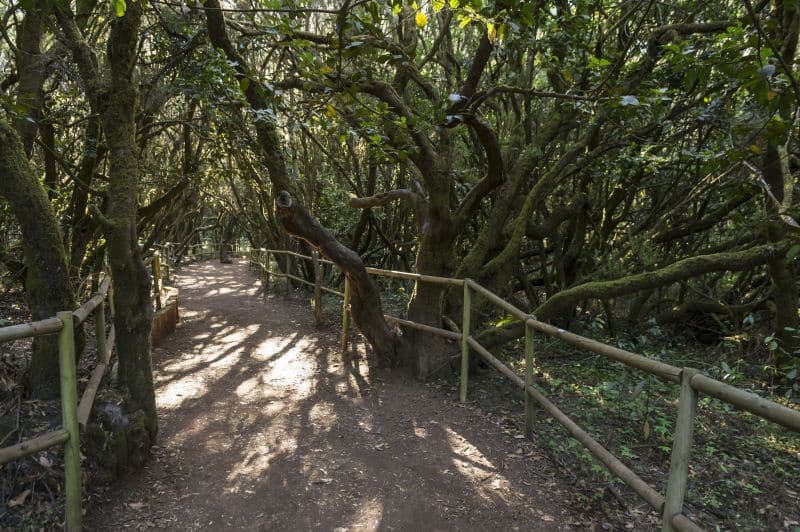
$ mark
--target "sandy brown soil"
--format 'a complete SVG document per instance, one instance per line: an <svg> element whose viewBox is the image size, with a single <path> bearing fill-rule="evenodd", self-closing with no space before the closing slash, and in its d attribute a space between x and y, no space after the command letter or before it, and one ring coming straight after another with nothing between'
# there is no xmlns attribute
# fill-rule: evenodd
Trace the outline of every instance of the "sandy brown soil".
<svg viewBox="0 0 800 532"><path fill-rule="evenodd" d="M567 530L586 524L571 516L564 501L570 490L546 457L517 435L504 435L494 418L474 406L459 405L454 394L415 381L394 370L369 368L363 357L345 363L337 349L337 327L315 328L307 303L272 294L262 299L244 262L229 265L207 262L186 267L179 275L182 322L175 334L154 353L160 425L159 443L147 468L92 498L86 525L91 530L149 529L172 530L427 530Z"/></svg>

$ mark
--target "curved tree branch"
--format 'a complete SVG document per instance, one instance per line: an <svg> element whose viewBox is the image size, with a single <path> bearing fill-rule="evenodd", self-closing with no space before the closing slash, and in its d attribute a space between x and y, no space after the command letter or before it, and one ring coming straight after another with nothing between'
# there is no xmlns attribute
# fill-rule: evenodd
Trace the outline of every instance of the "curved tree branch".
<svg viewBox="0 0 800 532"><path fill-rule="evenodd" d="M478 208L482 199L503 182L504 178L504 164L499 141L495 133L487 123L478 117L470 117L465 121L472 128L485 152L487 161L487 167L485 177L470 190L462 201L454 217L454 224L458 226L466 224Z"/></svg>
<svg viewBox="0 0 800 532"><path fill-rule="evenodd" d="M364 209L384 205L393 201L401 200L407 202L411 207L420 223L424 215L426 202L420 195L408 189L398 189L379 193L372 196L366 197L351 197L348 202L351 207Z"/></svg>
<svg viewBox="0 0 800 532"><path fill-rule="evenodd" d="M401 353L402 337L393 330L384 320L380 296L377 288L369 276L359 255L341 243L323 226L301 206L295 203L290 193L282 191L276 196L276 202L278 218L286 231L303 239L316 248L327 258L335 263L349 278L352 289L351 310L355 322L370 344L377 355L381 358L396 363L400 361Z"/></svg>

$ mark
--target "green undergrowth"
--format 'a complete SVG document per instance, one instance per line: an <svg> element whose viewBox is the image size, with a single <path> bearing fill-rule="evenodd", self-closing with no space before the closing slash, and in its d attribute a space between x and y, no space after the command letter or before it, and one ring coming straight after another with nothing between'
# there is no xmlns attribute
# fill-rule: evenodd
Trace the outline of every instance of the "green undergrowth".
<svg viewBox="0 0 800 532"><path fill-rule="evenodd" d="M701 393L695 421L688 493L685 502L685 512L707 530L784 530L800 532L800 435ZM579 351L559 341L541 337L536 340L536 381L541 391L589 434L663 495L666 490L673 434L677 411L678 386L601 356ZM614 528L659 528L659 517L641 500L541 409L536 407L535 442L544 447L576 487L574 504L581 509L592 508L606 517ZM766 350L747 350L729 341L712 346L682 342L653 324L635 334L611 338L589 325L579 332L596 339L680 367L695 367L715 378L757 394L797 408L797 397L755 377L764 373L757 360L770 360ZM510 413L518 431L522 430L523 394L491 368L471 379L470 399L488 408ZM520 375L524 375L523 345L507 346L502 357Z"/></svg>

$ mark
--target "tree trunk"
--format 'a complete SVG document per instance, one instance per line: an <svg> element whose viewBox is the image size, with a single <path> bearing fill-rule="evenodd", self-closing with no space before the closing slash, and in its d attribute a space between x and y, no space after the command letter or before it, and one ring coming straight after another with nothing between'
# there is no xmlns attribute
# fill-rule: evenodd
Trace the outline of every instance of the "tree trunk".
<svg viewBox="0 0 800 532"><path fill-rule="evenodd" d="M303 239L316 248L326 257L333 262L348 276L352 286L351 307L353 319L375 352L381 359L395 364L407 362L403 339L391 329L384 319L380 296L377 288L368 274L359 255L339 242L301 206L295 203L291 195L283 190L276 199L278 217L286 231Z"/></svg>
<svg viewBox="0 0 800 532"><path fill-rule="evenodd" d="M415 271L420 274L440 276L447 276L452 262L452 236L448 226L449 219L433 221L430 214L419 240L419 246L415 264ZM413 363L416 376L424 380L448 362L452 353L444 339L418 330L409 328L404 331L404 336L413 347L414 357ZM408 306L408 320L436 327L442 327L443 302L445 291L445 285L417 281Z"/></svg>
<svg viewBox="0 0 800 532"><path fill-rule="evenodd" d="M157 420L150 354L150 331L153 311L150 296L151 280L140 254L136 233L137 195L140 177L136 144L135 112L137 91L133 76L142 6L137 2L129 2L124 16L116 18L112 23L108 49L108 59L111 75L109 92L100 111L109 150L109 208L105 222L111 270L114 282L116 343L119 363L118 384L127 398L126 405L129 412L140 415L140 424L144 430L136 444L145 453L130 456L135 467L141 465L157 433Z"/></svg>
<svg viewBox="0 0 800 532"><path fill-rule="evenodd" d="M16 102L20 109L19 117L15 121L14 125L21 138L26 156L30 157L36 137L44 103L45 58L41 52L41 43L44 31L43 14L37 9L26 9L25 16L19 27L17 38L17 43L18 54L16 59L19 76Z"/></svg>
<svg viewBox="0 0 800 532"><path fill-rule="evenodd" d="M587 299L609 299L628 295L645 290L651 290L712 272L733 271L742 271L766 264L785 255L790 246L790 241L784 240L776 243L755 246L745 250L728 252L690 257L656 270L629 275L620 279L588 282L560 291L534 310L533 314L542 321L548 321L558 317L571 315L578 302ZM524 334L524 328L520 322L515 322L506 326L493 328L480 335L479 341L487 347L494 347L518 338Z"/></svg>
<svg viewBox="0 0 800 532"><path fill-rule="evenodd" d="M38 320L54 316L58 311L75 309L75 297L70 282L68 265L59 226L54 212L45 191L27 160L22 142L12 127L0 117L0 196L6 198L21 227L27 272L26 291L33 319ZM56 336L50 335L35 337L29 377L29 393L32 397L41 398L57 397L59 393L59 367Z"/></svg>

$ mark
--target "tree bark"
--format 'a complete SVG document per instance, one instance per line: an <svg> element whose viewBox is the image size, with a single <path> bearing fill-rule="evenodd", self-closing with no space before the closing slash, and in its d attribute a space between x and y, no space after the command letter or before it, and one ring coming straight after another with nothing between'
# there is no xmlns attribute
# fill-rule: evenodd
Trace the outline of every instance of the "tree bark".
<svg viewBox="0 0 800 532"><path fill-rule="evenodd" d="M157 433L157 420L150 354L150 334L152 311L150 296L151 281L139 250L136 226L138 189L140 180L135 118L137 87L133 77L143 7L140 2L128 2L124 16L113 18L107 48L105 67L101 67L94 52L82 36L74 16L67 6L56 4L53 9L81 76L92 108L98 111L107 142L109 161L108 209L106 215L95 212L105 232L115 291L114 295L116 342L119 363L117 385L125 399L125 407L133 421L125 430L128 442L126 448L128 464L134 467L142 467Z"/></svg>
<svg viewBox="0 0 800 532"><path fill-rule="evenodd" d="M44 14L38 9L27 9L23 20L19 28L16 45L19 52L16 59L17 69L19 76L17 88L17 104L20 108L20 113L14 124L15 128L20 135L26 156L30 157L32 152L44 103L44 94L43 87L46 74L45 58L41 51L41 44L44 31Z"/></svg>
<svg viewBox="0 0 800 532"><path fill-rule="evenodd" d="M352 291L351 300L351 310L354 321L366 338L375 352L381 359L395 364L407 362L402 338L384 320L380 296L377 288L369 276L359 255L342 244L301 206L297 204L287 191L282 191L276 199L279 220L286 231L303 239L316 248L326 257L337 265L350 279Z"/></svg>
<svg viewBox="0 0 800 532"><path fill-rule="evenodd" d="M119 364L118 377L119 386L127 393L127 408L133 412L141 411L144 415L144 426L150 437L150 445L154 442L157 431L157 419L150 353L150 333L152 317L151 280L140 254L136 230L137 198L140 174L138 164L135 116L137 89L133 77L142 7L139 2L129 2L124 16L117 18L112 22L107 54L110 73L110 87L100 111L109 151L109 205L105 229L107 234L109 257L115 289L115 328Z"/></svg>
<svg viewBox="0 0 800 532"><path fill-rule="evenodd" d="M0 118L0 195L7 200L21 227L25 260L27 268L26 291L33 319L38 320L54 316L58 311L75 309L75 298L69 278L69 271L61 233L56 217L45 191L28 162L22 141L14 130L4 119ZM59 364L56 338L51 335L35 337L28 384L30 396L38 398L57 398L59 391Z"/></svg>
<svg viewBox="0 0 800 532"><path fill-rule="evenodd" d="M725 271L742 271L766 264L779 257L785 256L791 244L787 239L777 243L766 244L745 250L697 256L684 259L657 270L629 275L620 279L588 282L559 292L535 309L533 313L539 320L546 321L559 317L571 315L575 306L580 300L614 298L664 286L712 272ZM521 323L517 322L505 326L492 329L480 335L480 342L489 347L497 346L520 337L524 334L524 328Z"/></svg>

